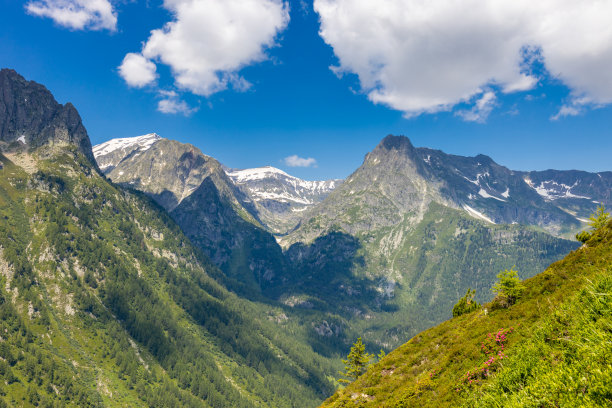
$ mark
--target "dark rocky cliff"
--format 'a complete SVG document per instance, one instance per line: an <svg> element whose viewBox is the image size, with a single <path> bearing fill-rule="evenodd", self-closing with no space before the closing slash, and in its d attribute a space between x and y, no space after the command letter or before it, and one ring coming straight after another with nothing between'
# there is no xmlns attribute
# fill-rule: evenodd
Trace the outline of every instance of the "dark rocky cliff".
<svg viewBox="0 0 612 408"><path fill-rule="evenodd" d="M33 81L28 81L12 69L1 69L0 74L0 150L24 150L33 151L41 147L61 143L68 143L73 144L97 167L92 151L92 147L87 132L75 107L70 103L63 105L58 103L50 92L44 86Z"/></svg>

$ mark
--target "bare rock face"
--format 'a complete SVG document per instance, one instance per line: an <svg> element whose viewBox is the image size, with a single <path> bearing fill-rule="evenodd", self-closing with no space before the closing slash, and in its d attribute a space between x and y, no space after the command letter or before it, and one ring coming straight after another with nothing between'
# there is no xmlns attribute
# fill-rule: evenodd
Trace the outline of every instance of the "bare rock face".
<svg viewBox="0 0 612 408"><path fill-rule="evenodd" d="M44 86L33 81L28 81L13 70L3 68L0 72L0 150L22 150L33 151L44 146L63 143L73 144L88 158L92 165L96 166L91 144L85 128L77 111L71 103L64 105L58 103L53 96Z"/></svg>

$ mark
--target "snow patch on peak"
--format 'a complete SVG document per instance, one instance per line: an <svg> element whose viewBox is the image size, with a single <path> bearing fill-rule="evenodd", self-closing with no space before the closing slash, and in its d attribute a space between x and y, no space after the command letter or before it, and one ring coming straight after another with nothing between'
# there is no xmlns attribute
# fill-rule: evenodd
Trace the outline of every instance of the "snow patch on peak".
<svg viewBox="0 0 612 408"><path fill-rule="evenodd" d="M495 222L485 215L471 207L466 204L463 204L463 209L471 215L472 217L486 221L492 224L495 224Z"/></svg>
<svg viewBox="0 0 612 408"><path fill-rule="evenodd" d="M473 184L478 185L476 186L481 186L480 183L480 179L483 178L483 179L490 176L489 172L488 171L486 172L477 174L475 180L471 180L471 179L467 177L462 175L463 178Z"/></svg>
<svg viewBox="0 0 612 408"><path fill-rule="evenodd" d="M285 177L293 179L298 179L277 168L270 166L265 166L263 167L232 171L226 172L228 176L238 183L243 183L249 181L262 180L266 178L273 177L278 174Z"/></svg>
<svg viewBox="0 0 612 408"><path fill-rule="evenodd" d="M491 195L481 187L478 193L481 197L486 198L491 198L495 199L499 201L506 202L506 200Z"/></svg>
<svg viewBox="0 0 612 408"><path fill-rule="evenodd" d="M26 144L27 144L26 140L25 135L21 135L17 140L18 141L25 145Z"/></svg>
<svg viewBox="0 0 612 408"><path fill-rule="evenodd" d="M123 138L116 138L94 146L92 150L95 158L106 155L118 150L124 150L132 148L138 148L138 150L142 152L148 150L153 144L162 139L160 136L154 133L144 135L135 137Z"/></svg>
<svg viewBox="0 0 612 408"><path fill-rule="evenodd" d="M320 201L336 187L338 180L315 181L305 180L292 176L277 168L269 166L240 170L226 170L226 174L236 185L240 185L247 189L252 199L257 202L267 202L274 201L282 203L291 203L303 206L310 206L315 204Z"/></svg>
<svg viewBox="0 0 612 408"><path fill-rule="evenodd" d="M509 193L509 188L507 188L505 192L501 194L504 198L509 198L510 192Z"/></svg>
<svg viewBox="0 0 612 408"><path fill-rule="evenodd" d="M557 199L566 198L591 199L590 197L582 196L573 194L571 191L579 182L577 181L571 186L551 180L542 181L537 187L532 181L532 180L526 177L524 181L542 197L548 201L552 201Z"/></svg>

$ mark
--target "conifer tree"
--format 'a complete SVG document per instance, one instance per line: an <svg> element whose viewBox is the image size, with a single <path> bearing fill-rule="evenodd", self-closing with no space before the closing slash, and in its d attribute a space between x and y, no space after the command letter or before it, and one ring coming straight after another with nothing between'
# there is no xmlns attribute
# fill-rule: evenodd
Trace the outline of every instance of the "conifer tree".
<svg viewBox="0 0 612 408"><path fill-rule="evenodd" d="M497 276L498 280L491 289L496 295L495 299L502 307L508 307L514 304L521 296L524 290L524 287L517 272L514 267L509 270L502 271Z"/></svg>
<svg viewBox="0 0 612 408"><path fill-rule="evenodd" d="M453 318L464 314L469 313L480 308L481 307L480 303L474 301L475 294L475 290L468 288L466 293L457 303L453 308Z"/></svg>
<svg viewBox="0 0 612 408"><path fill-rule="evenodd" d="M610 214L605 211L605 207L602 205L598 207L598 208L594 214L589 217L589 224L593 230L597 230L604 227L607 223L609 219Z"/></svg>
<svg viewBox="0 0 612 408"><path fill-rule="evenodd" d="M582 243L586 243L590 239L593 234L593 232L604 227L608 223L610 214L605 211L605 207L602 205L589 217L589 221L588 223L592 230L591 232L587 231L582 231L576 235L576 239Z"/></svg>
<svg viewBox="0 0 612 408"><path fill-rule="evenodd" d="M344 377L351 378L348 380L344 378L337 380L342 383L351 383L365 372L370 361L375 355L365 352L365 347L360 336L351 348L346 360L341 360L345 365L345 371L339 373Z"/></svg>

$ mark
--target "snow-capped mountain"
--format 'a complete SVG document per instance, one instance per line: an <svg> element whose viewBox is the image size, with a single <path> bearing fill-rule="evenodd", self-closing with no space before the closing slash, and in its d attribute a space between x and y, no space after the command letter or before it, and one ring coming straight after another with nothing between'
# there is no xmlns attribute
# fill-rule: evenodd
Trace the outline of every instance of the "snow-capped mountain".
<svg viewBox="0 0 612 408"><path fill-rule="evenodd" d="M609 206L612 202L612 172L591 173L583 171L567 171L553 170L524 172L511 170L494 162L490 157L483 155L472 157L457 156L426 148L416 148L414 158L419 164L420 173L433 182L440 184L440 192L456 206L463 209L473 216L496 224L526 224L542 227L554 235L562 235L571 236L578 229L582 228L588 217L600 203Z"/></svg>
<svg viewBox="0 0 612 408"><path fill-rule="evenodd" d="M341 180L307 181L290 175L279 169L269 166L242 170L230 171L226 172L236 185L244 186L253 200L268 208L286 207L289 211L298 212L321 201L343 181Z"/></svg>
<svg viewBox="0 0 612 408"><path fill-rule="evenodd" d="M108 178L118 184L144 192L165 208L187 236L226 274L254 290L259 290L259 284L254 280L256 276L265 276L268 282L281 275L279 271L283 264L281 251L272 235L266 231L258 220L251 199L237 187L227 175L218 161L204 154L195 146L149 134L144 136L111 140L94 148L97 157Z"/></svg>
<svg viewBox="0 0 612 408"><path fill-rule="evenodd" d="M230 170L226 173L238 187L253 200L258 216L271 230L282 233L292 228L299 223L303 212L322 201L343 181L341 180L308 181L290 175L279 169L269 166L257 168L240 170Z"/></svg>
<svg viewBox="0 0 612 408"><path fill-rule="evenodd" d="M144 135L135 137L123 138L115 138L93 147L93 153L100 169L106 174L113 170L121 161L129 157L137 156L148 150L156 143L162 139L156 132Z"/></svg>
<svg viewBox="0 0 612 408"><path fill-rule="evenodd" d="M383 140L375 150L368 154L362 166L350 176L321 203L303 214L300 227L283 238L282 245L287 246L295 242L310 242L337 226L351 235L366 234L377 228L391 228L401 222L415 226L426 213L431 203L463 211L471 217L493 224L518 224L538 227L555 236L569 238L585 227L588 218L600 204L612 207L612 172L591 173L582 171L559 171L555 170L524 172L511 170L494 162L490 157L483 155L467 157L448 154L438 150L413 147L408 138L389 136ZM389 242L396 238L388 237Z"/></svg>
<svg viewBox="0 0 612 408"><path fill-rule="evenodd" d="M209 173L207 163L212 159L198 151L190 156L198 160L185 160L185 155L175 157L173 163L171 152L176 151L177 144L154 133L140 136L113 139L93 147L93 152L100 169L115 181L128 184L151 193L163 195L162 204L171 209L192 193ZM320 202L343 181L339 180L309 181L292 176L277 168L267 166L259 168L225 171L231 182L242 194L241 204L270 230L279 233L283 233L297 225L301 217L301 213ZM143 163L143 157L161 155L152 162ZM172 184L167 181L165 175L172 173ZM168 160L161 160L165 149ZM145 154L155 149L155 155ZM166 190L171 191L172 195L167 194ZM154 169L161 166L165 168Z"/></svg>
<svg viewBox="0 0 612 408"><path fill-rule="evenodd" d="M422 177L447 205L464 210L473 217L495 224L524 224L538 226L555 235L569 237L577 230L583 227L588 217L599 204L612 205L612 172L589 173L582 171L562 171L554 170L525 172L511 170L494 162L490 157L483 155L472 157L458 156L427 148L410 148L409 155L415 169L414 174ZM300 179L274 167L265 167L241 170L225 169L227 175L236 188L242 192L242 205L267 228L276 233L285 233L300 223L309 209L315 207L341 184L342 180L309 181ZM123 181L136 176L119 174L119 170L126 172L130 163L137 163L142 155L163 139L155 133L131 138L114 139L94 147L93 151L99 166L103 172ZM183 189L177 203L194 191L192 184L186 177ZM161 160L156 165L171 165ZM373 180L376 185L381 180ZM147 181L139 178L140 183Z"/></svg>

